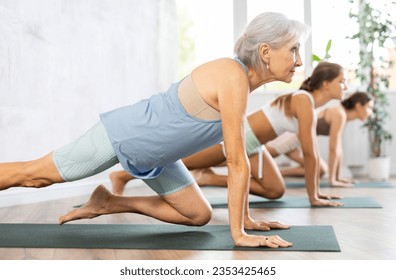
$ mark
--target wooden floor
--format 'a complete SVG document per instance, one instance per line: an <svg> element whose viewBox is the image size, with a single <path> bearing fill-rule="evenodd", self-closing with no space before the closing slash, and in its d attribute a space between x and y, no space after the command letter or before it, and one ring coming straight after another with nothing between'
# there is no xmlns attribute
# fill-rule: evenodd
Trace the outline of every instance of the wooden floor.
<svg viewBox="0 0 396 280"><path fill-rule="evenodd" d="M95 260L99 259L108 260L155 260L165 259L170 260L205 260L209 259L234 260L256 260L260 259L279 260L344 260L348 259L359 260L396 260L396 188L368 188L334 189L324 188L322 191L344 196L371 196L382 205L383 209L335 209L331 208L297 209L251 209L251 214L254 218L261 219L277 220L290 225L333 225L342 252L333 253L311 252L280 252L272 251L268 252L246 251L195 251L173 250L145 250L113 249L60 249L0 248L0 259L5 260L35 259L46 260ZM75 197L61 200L18 206L0 208L0 223L57 223L58 217L69 211L75 205L85 202L88 197ZM96 218L92 220L78 221L74 223L161 223L156 220L135 214L115 214ZM214 209L213 216L210 224L228 224L228 215L226 209ZM152 192L142 185L129 187L127 194L149 194ZM223 188L202 188L207 196L218 196L226 193ZM290 189L286 191L286 196L306 196L305 189ZM391 180L396 186L396 177Z"/></svg>

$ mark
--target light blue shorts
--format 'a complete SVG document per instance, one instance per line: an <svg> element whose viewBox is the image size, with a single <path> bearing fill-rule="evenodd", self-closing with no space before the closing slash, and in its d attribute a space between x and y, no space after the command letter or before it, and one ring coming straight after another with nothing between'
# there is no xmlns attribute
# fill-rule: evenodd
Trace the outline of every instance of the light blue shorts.
<svg viewBox="0 0 396 280"><path fill-rule="evenodd" d="M119 162L110 141L106 131L101 121L100 121L90 129L82 136L75 141L53 152L53 160L58 171L65 182L79 180L99 173L113 166ZM161 196L176 192L194 183L193 177L180 159L174 163L168 164L156 178L142 180Z"/></svg>

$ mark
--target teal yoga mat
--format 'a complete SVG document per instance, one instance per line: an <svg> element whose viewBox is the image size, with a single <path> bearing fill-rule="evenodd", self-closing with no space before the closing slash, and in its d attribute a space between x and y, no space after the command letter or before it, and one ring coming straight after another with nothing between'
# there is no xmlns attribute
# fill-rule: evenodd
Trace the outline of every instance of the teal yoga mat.
<svg viewBox="0 0 396 280"><path fill-rule="evenodd" d="M248 231L252 234L277 235L293 243L293 247L276 249L266 248L247 248L235 247L230 236L229 225L208 225L201 227L193 227L163 224L159 225L148 224L137 224L133 225L121 224L67 224L62 226L54 224L0 224L0 247L47 248L102 248L154 250L158 249L179 250L243 250L266 251L270 250L293 251L315 251L340 252L340 248L332 226L294 226L286 230L271 230L270 232Z"/></svg>
<svg viewBox="0 0 396 280"><path fill-rule="evenodd" d="M341 199L333 200L335 201L344 203L344 206L334 207L330 206L318 207L311 206L308 197L283 197L279 199L275 200L271 200L251 195L249 197L249 204L250 208L335 208L333 209L342 208L383 208L380 204L371 197L348 197ZM208 199L213 208L228 208L227 198L225 197L213 197Z"/></svg>
<svg viewBox="0 0 396 280"><path fill-rule="evenodd" d="M391 182L387 181L362 181L357 183L351 188L391 188L396 187ZM285 184L286 184L286 188L305 188L305 181L286 181ZM329 187L329 185L327 181L320 181L320 187Z"/></svg>

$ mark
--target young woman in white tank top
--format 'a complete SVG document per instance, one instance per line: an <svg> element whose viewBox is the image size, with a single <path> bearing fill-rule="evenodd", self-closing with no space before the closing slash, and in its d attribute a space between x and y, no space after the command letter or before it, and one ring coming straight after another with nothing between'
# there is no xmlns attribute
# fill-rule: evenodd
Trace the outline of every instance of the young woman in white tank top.
<svg viewBox="0 0 396 280"><path fill-rule="evenodd" d="M355 180L348 178L341 177L341 164L343 155L342 140L342 136L343 130L347 122L357 120L366 121L368 117L372 114L373 100L364 92L355 92L339 103L322 109L318 112L317 135L322 135L329 136L329 150L328 165L322 158L321 161L320 173L321 177L328 171L328 185L334 187L353 187ZM304 176L305 172L304 161L299 149L300 145L300 141L295 133L285 133L266 144L266 148L274 158L283 153L298 164L298 166L280 169L283 176Z"/></svg>
<svg viewBox="0 0 396 280"><path fill-rule="evenodd" d="M315 109L333 99L342 99L342 93L345 88L342 67L336 63L321 62L314 70L310 78L306 79L298 91L281 96L249 115L245 126L247 127L246 146L251 168L250 187L250 193L267 198L274 199L282 197L285 191L285 184L281 174L275 162L267 150L261 146L274 139L285 131L298 132L302 141L302 147L306 169L305 175L307 192L312 206L341 206L339 202L328 200L339 197L321 193L319 189L319 159L316 135L316 120ZM224 163L226 159L222 144L217 144L183 159L186 166L192 171L199 186L212 185L227 187L227 176L215 174L210 168ZM133 177L122 171L110 174L113 185L113 192L122 195L126 182Z"/></svg>

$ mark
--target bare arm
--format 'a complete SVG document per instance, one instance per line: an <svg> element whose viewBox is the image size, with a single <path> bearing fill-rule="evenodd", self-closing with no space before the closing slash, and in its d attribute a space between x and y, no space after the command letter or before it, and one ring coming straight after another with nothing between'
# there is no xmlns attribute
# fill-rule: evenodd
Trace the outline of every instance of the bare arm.
<svg viewBox="0 0 396 280"><path fill-rule="evenodd" d="M306 188L311 205L316 206L339 206L339 203L321 199L322 196L319 190L319 156L316 132L316 118L312 104L308 97L304 95L299 95L293 98L293 107L298 119L299 127L299 135L304 158L305 174Z"/></svg>
<svg viewBox="0 0 396 280"><path fill-rule="evenodd" d="M254 238L246 234L244 227L245 221L249 217L248 198L250 179L250 165L245 151L244 122L246 117L245 113L247 104L247 98L249 91L248 81L246 77L235 77L229 76L230 81L227 82L226 90L219 92L219 103L222 120L224 141L226 153L226 162L228 170L228 176L227 180L228 190L228 203L229 219L232 238L236 246L261 246L266 245L266 241L265 237Z"/></svg>
<svg viewBox="0 0 396 280"><path fill-rule="evenodd" d="M223 82L222 87L218 92L218 100L222 119L223 133L226 155L226 162L228 170L228 176L227 180L228 190L228 206L231 235L236 246L262 246L277 247L279 246L286 247L292 244L282 240L275 236L247 235L244 228L246 219L252 221L249 216L248 206L248 198L250 178L250 165L245 151L244 122L246 117L245 113L246 109L249 90L248 80L244 72L238 72L227 76L227 80Z"/></svg>
<svg viewBox="0 0 396 280"><path fill-rule="evenodd" d="M343 182L339 180L339 175L343 152L342 149L342 132L345 126L346 120L346 116L343 111L340 111L334 108L332 111L330 122L331 122L330 134L329 145L329 183L331 186L348 187L352 186L352 184Z"/></svg>

